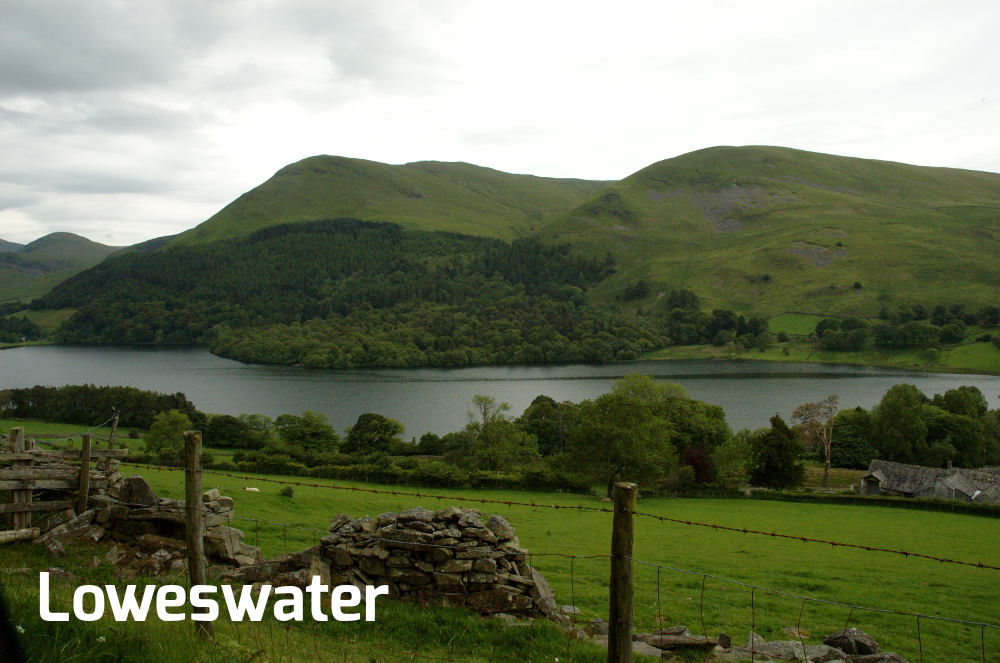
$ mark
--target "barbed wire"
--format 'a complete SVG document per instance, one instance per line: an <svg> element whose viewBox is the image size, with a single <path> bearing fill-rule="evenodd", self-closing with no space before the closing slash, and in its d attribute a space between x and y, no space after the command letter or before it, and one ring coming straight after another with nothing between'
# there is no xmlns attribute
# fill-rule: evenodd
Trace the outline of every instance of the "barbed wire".
<svg viewBox="0 0 1000 663"><path fill-rule="evenodd" d="M231 473L217 470L202 470L202 474L285 485L388 495L399 497L411 497L468 503L513 506L606 513L614 513L614 508L577 505L544 504L533 500L529 502L444 495L429 493L393 490L313 482L307 482ZM975 562L954 559L930 554L871 545L843 542L827 539L711 523L682 519L640 511L633 511L632 515L664 522L731 532L764 536L774 539L796 540L805 543L815 543L855 550L884 553L976 568L1000 571L1000 566L979 561ZM133 466L159 470L185 471L181 468L135 463L126 463Z"/></svg>

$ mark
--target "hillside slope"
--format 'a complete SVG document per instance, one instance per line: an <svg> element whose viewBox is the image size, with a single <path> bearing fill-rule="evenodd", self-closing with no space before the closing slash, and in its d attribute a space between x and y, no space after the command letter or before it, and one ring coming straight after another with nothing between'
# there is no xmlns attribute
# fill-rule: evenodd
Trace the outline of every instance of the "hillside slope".
<svg viewBox="0 0 1000 663"><path fill-rule="evenodd" d="M527 234L537 226L589 197L607 183L569 179L556 179L506 173L465 163L419 162L402 165L391 165L365 160L331 156L314 156L284 167L264 183L239 197L205 222L175 238L172 245L192 244L245 235L265 227L283 223L347 217L363 220L388 221L423 230L442 230L509 239Z"/></svg>
<svg viewBox="0 0 1000 663"><path fill-rule="evenodd" d="M73 233L57 232L42 237L14 251L0 251L0 303L40 296L62 281L79 272L100 262L120 248L97 243Z"/></svg>
<svg viewBox="0 0 1000 663"><path fill-rule="evenodd" d="M1000 174L927 167L820 154L775 147L714 147L659 162L607 187L540 230L542 238L569 243L599 255L611 249L623 271L596 288L598 299L611 299L631 281L646 277L653 282L651 300L662 289L686 286L714 304L736 310L773 314L788 310L874 315L884 306L902 303L996 303L1000 294Z"/></svg>

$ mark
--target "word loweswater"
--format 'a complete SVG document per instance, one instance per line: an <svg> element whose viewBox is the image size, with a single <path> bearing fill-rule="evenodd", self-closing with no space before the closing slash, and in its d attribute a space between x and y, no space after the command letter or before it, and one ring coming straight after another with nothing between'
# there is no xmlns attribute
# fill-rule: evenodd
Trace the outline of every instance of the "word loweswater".
<svg viewBox="0 0 1000 663"><path fill-rule="evenodd" d="M374 586L366 585L364 592L354 585L327 586L322 583L320 576L313 576L308 587L262 585L255 600L251 585L244 585L237 594L231 585L195 585L188 589L180 585L145 585L140 597L137 585L127 585L121 595L116 585L80 585L73 593L72 612L79 621L95 621L104 617L106 604L116 621L145 621L152 607L161 621L214 621L220 617L220 602L211 595L220 594L231 620L260 622L267 612L271 596L276 598L271 611L277 621L304 621L307 602L312 620L324 622L331 618L343 622L361 620L361 612L344 612L360 606L363 600L365 621L375 621L375 598L390 594L388 585ZM39 579L39 602L41 619L52 622L70 621L70 613L51 611L49 572L41 572ZM329 616L323 610L323 596L329 592ZM188 614L188 607L197 610Z"/></svg>

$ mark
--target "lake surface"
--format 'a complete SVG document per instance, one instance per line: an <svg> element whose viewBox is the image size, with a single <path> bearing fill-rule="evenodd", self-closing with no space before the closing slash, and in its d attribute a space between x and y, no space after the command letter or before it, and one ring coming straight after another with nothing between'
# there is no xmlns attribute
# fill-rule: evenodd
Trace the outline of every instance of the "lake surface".
<svg viewBox="0 0 1000 663"><path fill-rule="evenodd" d="M451 369L386 369L318 370L245 364L212 355L205 349L122 349L118 348L40 346L0 350L0 388L72 384L123 385L169 393L182 392L202 411L227 414L260 413L270 416L313 410L326 414L339 433L354 423L360 413L377 412L404 423L407 439L429 431L442 434L462 428L467 421L467 408L474 394L484 394L512 404L512 415L519 415L539 393L560 401L589 399L609 391L617 379L632 372L683 385L692 397L723 406L732 429L764 427L776 411L787 419L798 404L838 394L842 409L859 405L870 409L890 386L904 382L914 384L930 396L961 385L976 385L986 396L991 408L999 407L1000 379L995 376L928 373L879 368L813 364L707 360L657 361L591 365L490 367Z"/></svg>

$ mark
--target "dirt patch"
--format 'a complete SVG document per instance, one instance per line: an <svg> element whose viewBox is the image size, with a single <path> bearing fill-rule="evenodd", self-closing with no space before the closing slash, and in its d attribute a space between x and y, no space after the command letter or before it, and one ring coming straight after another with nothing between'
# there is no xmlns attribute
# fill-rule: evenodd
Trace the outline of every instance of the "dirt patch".
<svg viewBox="0 0 1000 663"><path fill-rule="evenodd" d="M815 266L820 268L825 267L832 263L834 259L847 256L849 251L845 248L829 249L825 247L813 244L803 243L795 243L786 249L787 253L803 256L811 260Z"/></svg>
<svg viewBox="0 0 1000 663"><path fill-rule="evenodd" d="M724 189L707 193L692 193L690 199L692 204L700 210L705 219L711 223L715 232L726 233L736 232L742 229L743 223L780 204L791 202L795 199L790 193L768 191L758 185L748 185L733 184Z"/></svg>

